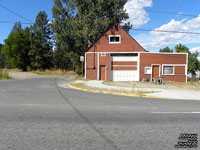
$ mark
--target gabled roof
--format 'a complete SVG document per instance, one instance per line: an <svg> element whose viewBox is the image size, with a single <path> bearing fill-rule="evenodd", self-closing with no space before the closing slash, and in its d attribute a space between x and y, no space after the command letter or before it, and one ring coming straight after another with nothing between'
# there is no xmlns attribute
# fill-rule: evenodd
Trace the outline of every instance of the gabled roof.
<svg viewBox="0 0 200 150"><path fill-rule="evenodd" d="M112 24L107 28L105 30L92 44L84 51L86 52L99 40L102 36L114 26L119 26L125 33L139 45L143 48L145 52L149 52L145 50L133 37L122 28L119 24L113 24L115 23Z"/></svg>

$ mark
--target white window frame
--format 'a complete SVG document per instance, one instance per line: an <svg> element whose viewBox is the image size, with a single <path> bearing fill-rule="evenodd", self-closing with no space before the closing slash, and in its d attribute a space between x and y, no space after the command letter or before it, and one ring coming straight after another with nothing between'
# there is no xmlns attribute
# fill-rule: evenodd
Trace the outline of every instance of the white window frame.
<svg viewBox="0 0 200 150"><path fill-rule="evenodd" d="M153 74L152 73L152 68L150 67L145 67L144 70L144 74L149 75ZM146 69L150 69L150 73L148 73L147 74Z"/></svg>
<svg viewBox="0 0 200 150"><path fill-rule="evenodd" d="M109 35L109 44L121 44L121 35ZM112 37L119 37L119 42L111 42L110 39Z"/></svg>
<svg viewBox="0 0 200 150"><path fill-rule="evenodd" d="M163 65L162 66L162 75L173 75L171 76L175 75L175 65L167 64ZM173 67L173 74L164 74L164 67Z"/></svg>

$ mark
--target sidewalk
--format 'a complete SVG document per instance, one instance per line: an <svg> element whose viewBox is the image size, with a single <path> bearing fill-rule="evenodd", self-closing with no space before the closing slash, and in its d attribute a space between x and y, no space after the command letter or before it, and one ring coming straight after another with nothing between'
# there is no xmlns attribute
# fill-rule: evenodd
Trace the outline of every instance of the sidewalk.
<svg viewBox="0 0 200 150"><path fill-rule="evenodd" d="M116 94L119 93L119 95L132 96L140 96L141 98L141 94L137 94L137 92L142 93L142 97L153 97L170 99L174 99L191 100L200 100L200 90L198 89L193 89L193 90L185 88L177 87L162 85L155 85L150 83L132 82L108 82L92 80L90 81L80 80L75 81L75 83L83 84L82 85L82 87L78 89L81 89L90 90L91 93L93 91L90 89L95 89L95 91L93 92L102 91L106 92L110 94L113 94L108 92L114 92L112 93Z"/></svg>

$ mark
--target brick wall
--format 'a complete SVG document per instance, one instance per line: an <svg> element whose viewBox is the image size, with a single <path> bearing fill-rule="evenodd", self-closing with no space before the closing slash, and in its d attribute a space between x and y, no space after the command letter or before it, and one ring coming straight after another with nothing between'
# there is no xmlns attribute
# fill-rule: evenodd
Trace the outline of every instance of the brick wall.
<svg viewBox="0 0 200 150"><path fill-rule="evenodd" d="M97 54L89 53L90 54L86 54L86 65L87 63L86 68L86 79L93 80L97 80L97 72L98 68L97 63L97 58L98 60Z"/></svg>
<svg viewBox="0 0 200 150"><path fill-rule="evenodd" d="M145 67L151 67L153 63L154 64L159 64L160 66L160 77L164 79L164 81L169 81L182 82L186 82L186 78L187 78L185 74L185 66L175 66L175 75L162 75L162 64L181 64L185 65L186 63L186 54L165 54L147 53L141 53L140 56L140 80L144 79L142 78L146 78L150 80L151 80L151 75L146 75L144 71L145 71Z"/></svg>
<svg viewBox="0 0 200 150"><path fill-rule="evenodd" d="M99 65L106 65L106 80L110 80L110 68L111 70L110 66L111 68L110 63L110 54L107 53L106 56L101 56L101 54L99 54Z"/></svg>
<svg viewBox="0 0 200 150"><path fill-rule="evenodd" d="M87 53L86 56L87 61L85 62L87 63L86 66L86 79L93 80L97 80L98 72L98 54L91 53ZM108 54L101 56L101 54L99 54L99 66L102 65L106 65L106 80L110 80L110 54ZM93 67L94 65L95 67L95 68Z"/></svg>
<svg viewBox="0 0 200 150"><path fill-rule="evenodd" d="M118 25L116 30L115 25L113 25L95 42L95 44L88 49L87 52L121 52L144 52L144 48L140 45L138 44L136 40L135 40L126 32ZM109 44L109 35L121 35L121 44Z"/></svg>

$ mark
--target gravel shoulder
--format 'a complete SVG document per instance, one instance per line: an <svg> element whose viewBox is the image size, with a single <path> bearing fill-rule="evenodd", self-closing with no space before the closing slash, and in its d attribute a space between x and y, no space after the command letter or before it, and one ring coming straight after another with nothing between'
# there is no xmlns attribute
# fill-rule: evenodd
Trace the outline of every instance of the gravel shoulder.
<svg viewBox="0 0 200 150"><path fill-rule="evenodd" d="M36 78L41 78L48 77L50 76L39 75L29 72L14 72L10 71L9 74L9 76L13 79L21 80L25 79Z"/></svg>

